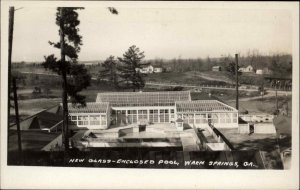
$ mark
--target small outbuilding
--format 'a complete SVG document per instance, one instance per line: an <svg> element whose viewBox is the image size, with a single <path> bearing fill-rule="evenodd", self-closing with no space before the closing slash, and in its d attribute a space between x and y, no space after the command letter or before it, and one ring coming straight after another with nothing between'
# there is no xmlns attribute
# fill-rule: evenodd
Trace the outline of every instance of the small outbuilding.
<svg viewBox="0 0 300 190"><path fill-rule="evenodd" d="M250 65L246 67L243 67L239 68L239 71L242 72L246 73L246 72L250 73L253 72L253 67Z"/></svg>
<svg viewBox="0 0 300 190"><path fill-rule="evenodd" d="M220 66L213 66L212 69L212 71L217 71L218 72L222 70Z"/></svg>

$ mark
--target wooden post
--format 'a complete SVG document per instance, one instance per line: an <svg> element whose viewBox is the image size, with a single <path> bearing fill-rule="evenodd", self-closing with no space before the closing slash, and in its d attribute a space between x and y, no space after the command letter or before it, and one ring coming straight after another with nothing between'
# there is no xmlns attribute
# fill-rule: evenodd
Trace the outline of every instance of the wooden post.
<svg viewBox="0 0 300 190"><path fill-rule="evenodd" d="M11 107L10 102L11 84L11 63L12 51L13 35L14 17L14 7L10 7L9 10L9 30L8 49L8 126L9 126L10 108Z"/></svg>
<svg viewBox="0 0 300 190"><path fill-rule="evenodd" d="M239 86L238 81L238 54L235 54L235 64L236 62L235 67L236 82L236 109L239 110L239 94L238 87L239 89L238 84Z"/></svg>
<svg viewBox="0 0 300 190"><path fill-rule="evenodd" d="M19 115L18 106L17 93L16 80L17 79L13 78L13 86L14 102L15 113L16 119L17 130L18 140L18 149L20 156L22 152L21 136L20 126Z"/></svg>
<svg viewBox="0 0 300 190"><path fill-rule="evenodd" d="M275 88L276 102L276 113L278 110L278 102L277 89L277 82L279 81L276 81L275 84Z"/></svg>
<svg viewBox="0 0 300 190"><path fill-rule="evenodd" d="M286 111L288 117L289 114L288 106L289 102L287 100L287 106Z"/></svg>
<svg viewBox="0 0 300 190"><path fill-rule="evenodd" d="M264 80L263 83L261 87L261 99L263 102L264 90Z"/></svg>

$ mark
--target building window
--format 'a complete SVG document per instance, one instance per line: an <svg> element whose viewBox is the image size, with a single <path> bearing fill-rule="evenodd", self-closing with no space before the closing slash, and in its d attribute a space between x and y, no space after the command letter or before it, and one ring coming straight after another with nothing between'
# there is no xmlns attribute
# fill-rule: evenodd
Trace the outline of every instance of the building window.
<svg viewBox="0 0 300 190"><path fill-rule="evenodd" d="M131 123L137 123L137 111L135 110L129 110L127 111L128 115L128 122Z"/></svg>
<svg viewBox="0 0 300 190"><path fill-rule="evenodd" d="M200 119L201 117L200 122L201 123L209 123L207 121L206 114L200 114Z"/></svg>
<svg viewBox="0 0 300 190"><path fill-rule="evenodd" d="M226 123L231 123L231 114L227 113L225 115Z"/></svg>
<svg viewBox="0 0 300 190"><path fill-rule="evenodd" d="M169 110L167 109L165 109L164 113L166 114L164 116L165 122L169 122L169 116L170 118L169 114Z"/></svg>
<svg viewBox="0 0 300 190"><path fill-rule="evenodd" d="M211 120L212 124L217 123L219 123L218 118L218 114L214 113L212 114L210 115L212 115L212 119Z"/></svg>
<svg viewBox="0 0 300 190"><path fill-rule="evenodd" d="M199 114L195 114L195 122L196 124L200 124L201 119L201 115Z"/></svg>
<svg viewBox="0 0 300 190"><path fill-rule="evenodd" d="M88 125L88 116L78 116L78 125Z"/></svg>
<svg viewBox="0 0 300 190"><path fill-rule="evenodd" d="M69 121L69 124L72 125L77 125L77 116L70 116L68 117Z"/></svg>
<svg viewBox="0 0 300 190"><path fill-rule="evenodd" d="M207 123L206 116L206 114L195 114L195 123L197 124L204 123L202 124Z"/></svg>
<svg viewBox="0 0 300 190"><path fill-rule="evenodd" d="M165 110L160 110L160 116L159 114L160 122L160 123L164 123L165 122L164 111Z"/></svg>
<svg viewBox="0 0 300 190"><path fill-rule="evenodd" d="M232 121L233 123L237 123L237 114L236 113L232 113Z"/></svg>
<svg viewBox="0 0 300 190"><path fill-rule="evenodd" d="M159 113L158 115L158 110L153 110L157 112L157 116L156 115L156 113L153 114L155 119L155 117L158 117L159 117L159 122L162 123L166 123L170 121L170 117L169 110L167 109L161 109L160 108ZM173 113L173 118L175 117ZM150 114L152 114L151 111ZM156 122L158 122L157 120Z"/></svg>
<svg viewBox="0 0 300 190"><path fill-rule="evenodd" d="M90 115L90 125L100 125L100 115Z"/></svg>
<svg viewBox="0 0 300 190"><path fill-rule="evenodd" d="M175 117L174 109L170 109L170 118L172 119L176 118Z"/></svg>
<svg viewBox="0 0 300 190"><path fill-rule="evenodd" d="M158 121L158 110L154 110L154 123L157 123Z"/></svg>
<svg viewBox="0 0 300 190"><path fill-rule="evenodd" d="M158 110L149 110L149 121L153 123L158 123L158 119L159 115L158 114Z"/></svg>
<svg viewBox="0 0 300 190"><path fill-rule="evenodd" d="M101 115L101 125L107 125L107 119L106 115Z"/></svg>
<svg viewBox="0 0 300 190"><path fill-rule="evenodd" d="M184 117L182 118L184 123L188 123L188 114L183 114L182 116Z"/></svg>
<svg viewBox="0 0 300 190"><path fill-rule="evenodd" d="M189 122L187 123L191 124L194 124L194 114L189 114L189 117L188 115Z"/></svg>
<svg viewBox="0 0 300 190"><path fill-rule="evenodd" d="M225 115L224 113L221 113L219 114L220 118L220 123L225 123L226 122Z"/></svg>
<svg viewBox="0 0 300 190"><path fill-rule="evenodd" d="M147 120L147 110L138 110L138 118L139 120L144 119L142 120Z"/></svg>

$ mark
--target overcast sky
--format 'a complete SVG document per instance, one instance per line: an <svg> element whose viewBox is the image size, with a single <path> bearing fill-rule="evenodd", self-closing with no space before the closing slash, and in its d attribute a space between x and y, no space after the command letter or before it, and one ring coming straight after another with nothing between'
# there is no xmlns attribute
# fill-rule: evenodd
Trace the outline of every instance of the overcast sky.
<svg viewBox="0 0 300 190"><path fill-rule="evenodd" d="M245 54L249 50L255 49L264 54L280 52L285 53L292 53L292 20L290 12L283 10L259 9L261 10L247 9L240 10L224 9L176 8L118 8L119 15L111 15L108 10L104 8L90 7L79 11L79 18L81 22L79 26L81 34L83 38L83 45L79 57L79 61L96 60L102 60L106 58L110 55L121 56L131 45L135 45L145 52L146 59L161 58L169 59L176 58L195 58L218 57L225 55L239 53ZM47 41L59 41L58 28L55 24L55 15L56 11L54 7L43 7L39 8L25 7L15 13L15 20L13 52L13 61L42 61L44 55L48 55L56 52L57 56L59 51L49 45Z"/></svg>

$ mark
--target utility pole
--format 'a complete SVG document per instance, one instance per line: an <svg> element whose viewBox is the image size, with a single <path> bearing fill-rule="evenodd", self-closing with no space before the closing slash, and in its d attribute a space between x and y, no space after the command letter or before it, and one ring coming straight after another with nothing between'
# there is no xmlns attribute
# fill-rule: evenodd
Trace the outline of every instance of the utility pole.
<svg viewBox="0 0 300 190"><path fill-rule="evenodd" d="M63 7L61 7L60 10L61 19L60 22L60 41L61 55L62 73L62 86L63 90L62 94L63 112L63 127L62 131L63 133L62 135L64 143L65 149L66 150L70 149L69 148L68 129L68 114L67 90L67 82L66 71L65 56L64 47L65 43L64 36L64 16Z"/></svg>
<svg viewBox="0 0 300 190"><path fill-rule="evenodd" d="M21 157L22 151L21 134L20 128L19 113L18 106L17 93L16 78L13 78L13 88L14 100L14 104L16 119L17 130L18 142L18 148L19 154Z"/></svg>
<svg viewBox="0 0 300 190"><path fill-rule="evenodd" d="M263 101L264 91L264 81L261 87L261 101Z"/></svg>
<svg viewBox="0 0 300 190"><path fill-rule="evenodd" d="M278 112L278 102L277 89L277 85L279 81L276 81L275 84L275 89L276 103L276 112Z"/></svg>
<svg viewBox="0 0 300 190"><path fill-rule="evenodd" d="M13 35L14 17L14 11L15 13L14 7L10 7L9 10L9 30L8 49L8 125L6 126L9 126L10 108L10 101L11 83L11 63L12 51Z"/></svg>
<svg viewBox="0 0 300 190"><path fill-rule="evenodd" d="M289 103L287 99L287 105L286 110L287 115L288 117L289 113L288 107Z"/></svg>
<svg viewBox="0 0 300 190"><path fill-rule="evenodd" d="M238 85L239 87L238 80L238 54L235 54L235 64L236 62L235 67L236 82L236 109L239 110L239 94L238 87L239 89Z"/></svg>

